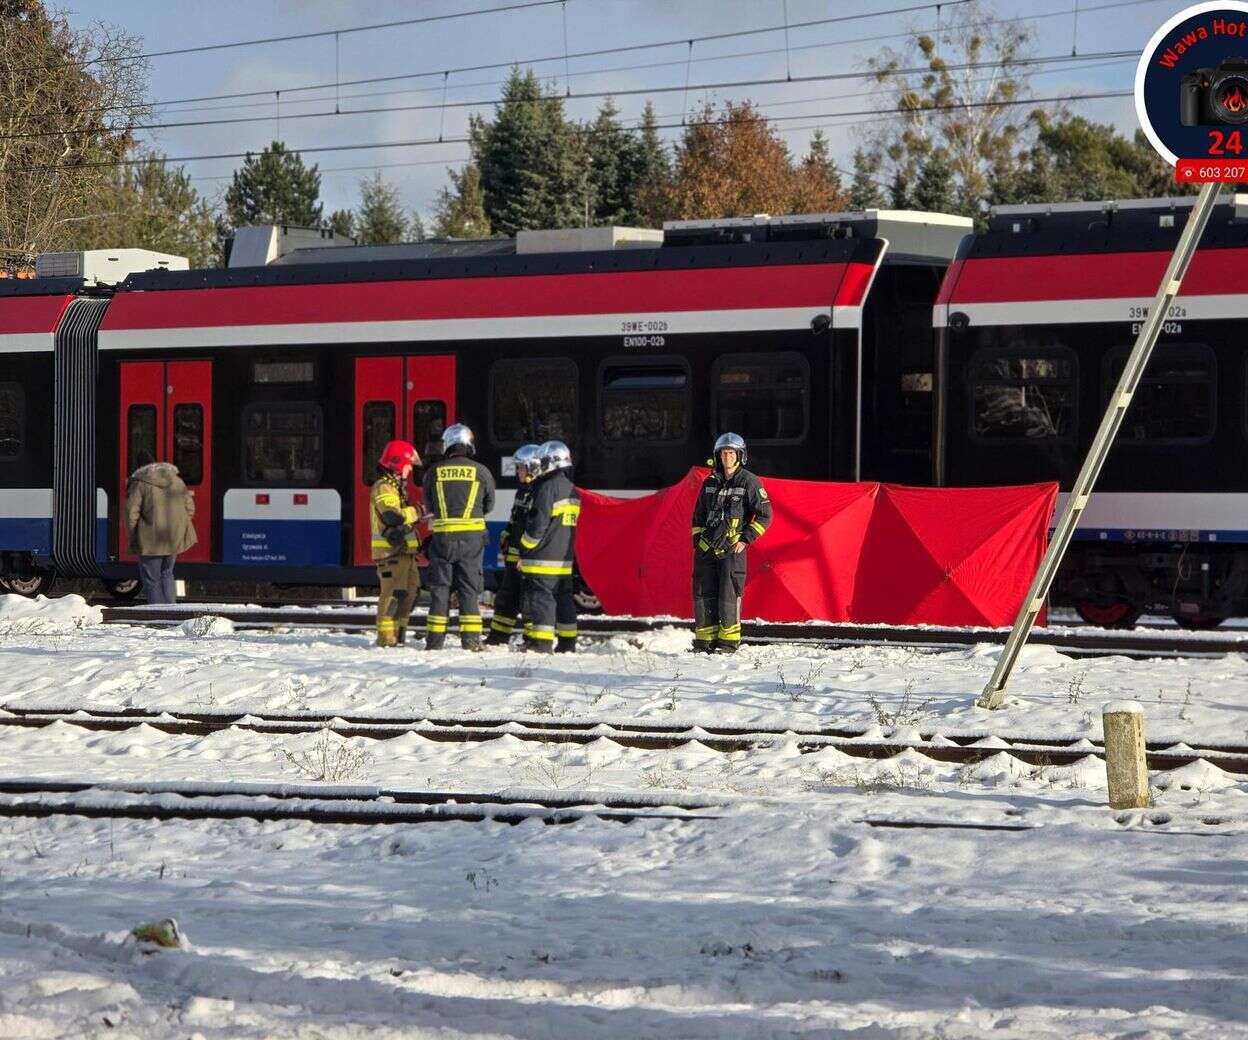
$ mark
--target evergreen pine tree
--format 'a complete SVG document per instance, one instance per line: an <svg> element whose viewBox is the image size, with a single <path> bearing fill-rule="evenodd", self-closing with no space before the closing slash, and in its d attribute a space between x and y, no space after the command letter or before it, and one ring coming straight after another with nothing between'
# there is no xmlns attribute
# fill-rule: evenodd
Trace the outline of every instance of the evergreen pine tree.
<svg viewBox="0 0 1248 1040"><path fill-rule="evenodd" d="M476 165L469 163L461 171L447 170L453 188L444 188L435 202L432 228L434 236L440 238L485 238L491 236L491 226L485 212L480 169Z"/></svg>
<svg viewBox="0 0 1248 1040"><path fill-rule="evenodd" d="M842 190L842 178L840 170L830 154L828 141L822 130L817 127L812 134L807 154L802 164L808 173L827 182L838 195Z"/></svg>
<svg viewBox="0 0 1248 1040"><path fill-rule="evenodd" d="M639 223L660 223L666 216L665 205L671 178L671 163L668 151L661 137L656 113L651 102L646 101L640 125L638 161L639 165L638 173L633 180L631 208L636 215Z"/></svg>
<svg viewBox="0 0 1248 1040"><path fill-rule="evenodd" d="M628 225L640 221L636 204L638 182L644 173L642 144L636 136L623 128L618 119L618 111L612 99L607 98L603 103L595 120L586 130L586 147L590 164L589 171L591 223L599 225Z"/></svg>
<svg viewBox="0 0 1248 1040"><path fill-rule="evenodd" d="M912 187L910 177L906 171L899 169L895 172L889 188L889 205L894 209L907 209L912 208L912 199L911 195Z"/></svg>
<svg viewBox="0 0 1248 1040"><path fill-rule="evenodd" d="M170 167L162 155L150 154L139 164L111 169L109 183L98 204L101 210L90 219L67 222L58 249L83 249L139 247L187 257L192 267L205 267L213 262L216 245L215 215L210 204L200 196L183 167Z"/></svg>
<svg viewBox="0 0 1248 1040"><path fill-rule="evenodd" d="M357 239L361 245L377 245L390 244L405 241L408 231L408 218L401 204L397 188L387 183L379 170L360 180L360 204L357 216Z"/></svg>
<svg viewBox="0 0 1248 1040"><path fill-rule="evenodd" d="M853 174L849 194L850 205L856 210L878 208L884 204L883 194L877 180L880 164L878 156L866 152L860 148L855 151L853 158Z"/></svg>
<svg viewBox="0 0 1248 1040"><path fill-rule="evenodd" d="M410 215L408 222L407 239L412 242L423 242L427 237L426 229L423 218L419 211L413 210Z"/></svg>
<svg viewBox="0 0 1248 1040"><path fill-rule="evenodd" d="M934 212L952 212L955 202L955 189L954 172L946 152L940 148L935 148L924 159L919 175L909 198L910 203L917 209Z"/></svg>
<svg viewBox="0 0 1248 1040"><path fill-rule="evenodd" d="M514 68L504 88L501 102L492 121L475 116L470 123L470 136L474 158L479 170L485 213L493 230L511 236L519 229L575 226L583 223L586 204L586 176L588 163L581 133L565 119L562 98L545 96L535 73Z"/></svg>
<svg viewBox="0 0 1248 1040"><path fill-rule="evenodd" d="M283 142L275 141L258 155L247 154L242 168L235 171L232 183L225 196L226 213L231 226L238 227L250 224L282 224L302 226L321 226L322 206L319 200L320 174L317 165L306 166L298 153L289 151Z"/></svg>
<svg viewBox="0 0 1248 1040"><path fill-rule="evenodd" d="M356 218L354 213L348 209L333 211L326 223L328 228L336 235L352 238L356 238Z"/></svg>

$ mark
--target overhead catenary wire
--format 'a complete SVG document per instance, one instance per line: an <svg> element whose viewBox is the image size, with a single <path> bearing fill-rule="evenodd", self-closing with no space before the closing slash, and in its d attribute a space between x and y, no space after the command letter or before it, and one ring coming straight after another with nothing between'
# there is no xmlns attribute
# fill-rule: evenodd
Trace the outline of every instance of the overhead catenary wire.
<svg viewBox="0 0 1248 1040"><path fill-rule="evenodd" d="M587 91L542 97L513 103L548 104L576 100L683 92L686 108L689 93L762 86L783 86L792 83L807 83L880 78L882 74L874 70L817 74L787 78L775 77L721 81L705 83ZM394 106L379 106L331 111L288 113L283 117L289 121L332 117L370 115L494 106L500 103L497 98ZM136 123L125 128L128 132L224 126L269 122L273 115L255 115L206 120L187 120L158 123ZM29 140L98 134L99 128L61 128L0 134L0 141ZM1020 59L1007 63L1011 68L1081 60L1064 54ZM1001 66L1000 62L987 61L949 64L944 67L949 71L960 71ZM888 70L888 76L929 74L931 69L924 66ZM1134 51L1107 51L1097 55L1084 55L1085 60L1095 57L1110 60L1134 56Z"/></svg>
<svg viewBox="0 0 1248 1040"><path fill-rule="evenodd" d="M328 38L335 36L377 31L521 10L554 6L565 0L520 0L513 3L492 7L444 13L363 25L280 35L260 38L146 52L132 55L100 56L40 66L27 66L26 69L77 67L81 68L102 64L120 64L157 58L212 52L231 49Z"/></svg>
<svg viewBox="0 0 1248 1040"><path fill-rule="evenodd" d="M793 120L865 116L884 117L904 116L913 117L963 109L1001 108L1129 97L1133 95L1131 89L1040 97L956 103L928 106L918 109L903 107L827 113L809 113L791 116L755 117L754 121L765 123ZM9 169L24 171L64 171L113 168L145 164L155 161L178 163L246 158L255 152L231 152L199 155L171 156L156 160L151 157L69 163L31 164L27 165L9 164ZM290 147L291 152L314 154L372 150L388 148L405 148L472 143L467 136L439 140L432 138L410 140ZM724 119L694 119L684 123L657 123L655 129L676 129L682 126L710 126L725 123ZM572 133L583 136L597 133L592 126L573 128ZM636 132L641 127L623 127L627 131Z"/></svg>
<svg viewBox="0 0 1248 1040"><path fill-rule="evenodd" d="M484 71L565 61L563 52L557 54L466 66L431 69L418 72L369 77L279 88L289 102L291 94ZM691 38L695 43L780 32L785 28L781 25L740 31L609 47L570 53L566 57L577 59L688 45ZM276 88L264 89L109 106L81 110L87 112L119 111L137 108L163 108L206 102L272 96ZM944 32L960 29L1060 17L1073 13L1073 7L1059 10L1001 19L982 19L945 26ZM866 42L906 38L913 35L912 30L792 46L791 51L833 48ZM765 49L694 58L692 63L704 63L746 57L783 53L784 48ZM668 62L573 72L571 76L592 75L607 71L629 71L640 69L685 65L687 58ZM1085 13L1096 11L1164 2L1169 0L1112 0L1098 5L1080 8ZM853 18L873 17L896 12L882 11L867 15L844 16L793 24L792 28L810 27ZM970 0L947 0L942 4L926 4L919 7L947 7L970 2Z"/></svg>

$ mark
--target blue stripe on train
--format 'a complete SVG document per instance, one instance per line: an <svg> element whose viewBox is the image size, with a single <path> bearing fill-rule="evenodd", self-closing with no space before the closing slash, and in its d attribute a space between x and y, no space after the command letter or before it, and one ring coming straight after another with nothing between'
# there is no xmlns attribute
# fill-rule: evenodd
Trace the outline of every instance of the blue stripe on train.
<svg viewBox="0 0 1248 1040"><path fill-rule="evenodd" d="M224 562L228 564L257 565L341 566L341 524L334 520L228 520L224 521Z"/></svg>
<svg viewBox="0 0 1248 1040"><path fill-rule="evenodd" d="M53 528L51 519L35 517L27 518L0 517L0 551L28 552L36 556L51 556ZM98 517L95 528L95 554L97 561L107 561L107 519Z"/></svg>
<svg viewBox="0 0 1248 1040"><path fill-rule="evenodd" d="M52 518L26 518L0 517L0 550L29 552L35 555L50 556L52 547Z"/></svg>

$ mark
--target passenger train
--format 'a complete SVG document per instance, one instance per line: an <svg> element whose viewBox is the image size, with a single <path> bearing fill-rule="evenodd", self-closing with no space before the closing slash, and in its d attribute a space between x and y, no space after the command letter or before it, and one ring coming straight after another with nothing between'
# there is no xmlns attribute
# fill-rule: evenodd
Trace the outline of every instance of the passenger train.
<svg viewBox="0 0 1248 1040"><path fill-rule="evenodd" d="M121 593L134 587L122 516L126 480L141 450L176 464L196 496L197 545L180 559L181 577L343 586L375 583L368 545L368 494L381 444L399 435L433 458L444 425L464 421L477 432L478 457L501 476L486 562L497 567L497 539L515 491L512 453L521 443L561 438L574 448L578 484L610 493L639 494L677 481L725 428L745 435L758 473L795 478L973 485L1072 479L1191 203L1179 199L997 209L981 234L960 216L892 211L671 222L661 230L603 228L522 232L514 239L361 247L301 229L242 228L226 269L188 270L181 260L132 249L39 257L36 279L0 282L0 569L9 588L33 594L58 575L99 578ZM1241 471L1248 435L1248 368L1233 336L1248 318L1248 224L1236 199L1220 205L1109 463L1057 591L1096 624L1128 624L1144 609L1164 609L1195 628L1248 609L1248 479Z"/></svg>

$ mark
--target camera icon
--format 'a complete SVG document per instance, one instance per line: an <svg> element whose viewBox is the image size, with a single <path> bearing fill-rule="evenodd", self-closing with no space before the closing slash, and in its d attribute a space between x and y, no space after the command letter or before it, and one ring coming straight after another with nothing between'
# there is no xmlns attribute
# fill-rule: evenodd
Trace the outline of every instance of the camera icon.
<svg viewBox="0 0 1248 1040"><path fill-rule="evenodd" d="M1248 58L1226 58L1214 69L1198 69L1181 76L1179 93L1180 124L1184 126L1207 126L1240 125L1248 123Z"/></svg>

